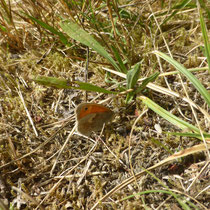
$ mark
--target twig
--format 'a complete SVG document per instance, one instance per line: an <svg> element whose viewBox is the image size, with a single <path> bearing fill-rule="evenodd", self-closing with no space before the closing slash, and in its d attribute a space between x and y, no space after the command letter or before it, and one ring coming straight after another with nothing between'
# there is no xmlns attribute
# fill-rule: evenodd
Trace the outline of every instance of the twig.
<svg viewBox="0 0 210 210"><path fill-rule="evenodd" d="M17 91L22 103L24 107L28 117L33 129L36 136L37 138L38 136L38 132L37 132L34 124L29 112L27 108L22 94L19 87L19 90L16 88Z"/></svg>

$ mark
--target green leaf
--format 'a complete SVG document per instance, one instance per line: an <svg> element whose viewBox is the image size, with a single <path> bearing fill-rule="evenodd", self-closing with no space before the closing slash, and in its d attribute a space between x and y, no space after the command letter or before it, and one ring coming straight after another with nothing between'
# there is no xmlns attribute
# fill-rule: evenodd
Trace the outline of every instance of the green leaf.
<svg viewBox="0 0 210 210"><path fill-rule="evenodd" d="M141 64L140 62L136 64L135 65L130 71L129 70L126 76L127 82L127 89L134 89L135 86L139 78L140 70L141 70L140 66L141 68ZM127 95L126 99L126 103L129 103L133 98L135 94L135 91L131 91L133 92L129 92Z"/></svg>
<svg viewBox="0 0 210 210"><path fill-rule="evenodd" d="M197 90L198 90L205 100L206 102L209 106L210 108L210 93L206 90L198 79L182 65L170 57L163 53L158 51L154 51L154 53L162 58L168 62L172 65L180 72L186 76L192 83Z"/></svg>
<svg viewBox="0 0 210 210"><path fill-rule="evenodd" d="M61 22L60 25L63 30L68 36L85 45L91 48L96 51L102 56L106 58L113 66L117 71L122 72L120 68L117 64L105 49L91 36L78 25L75 23L68 21L63 21L65 22Z"/></svg>
<svg viewBox="0 0 210 210"><path fill-rule="evenodd" d="M149 191L144 191L137 193L136 193L133 195L128 196L120 200L120 201L124 201L129 199L132 198L133 198L137 195L141 195L155 193L163 193L168 194L174 197L183 209L189 209L191 208L187 205L185 200L183 196L183 199L180 199L181 197L173 192L168 190L147 190Z"/></svg>
<svg viewBox="0 0 210 210"><path fill-rule="evenodd" d="M107 90L103 88L93 85L89 83L87 83L76 81L72 82L68 80L64 79L57 78L51 77L39 76L37 76L33 78L33 82L34 81L39 84L56 88L63 89L76 89L90 91L103 93L108 94L119 94L116 92Z"/></svg>
<svg viewBox="0 0 210 210"><path fill-rule="evenodd" d="M160 147L164 148L165 150L171 154L173 154L173 153L165 144L160 142L159 139L151 138L150 140L155 144Z"/></svg>
<svg viewBox="0 0 210 210"><path fill-rule="evenodd" d="M3 25L0 25L0 30L4 32L7 32L6 26L5 28Z"/></svg>
<svg viewBox="0 0 210 210"><path fill-rule="evenodd" d="M202 0L198 0L201 8L204 9L207 14L207 18L210 19L210 11L208 1Z"/></svg>
<svg viewBox="0 0 210 210"><path fill-rule="evenodd" d="M154 74L147 78L143 80L142 84L139 86L135 92L136 94L140 92L145 89L148 83L153 82L154 82L159 75L160 73L159 72L155 72Z"/></svg>
<svg viewBox="0 0 210 210"><path fill-rule="evenodd" d="M188 130L198 133L200 133L199 129L196 127L184 121L167 111L154 102L148 98L144 96L141 96L137 98L142 101L145 104L151 109L166 120L183 130L185 131Z"/></svg>
<svg viewBox="0 0 210 210"><path fill-rule="evenodd" d="M192 133L185 133L171 132L167 132L168 134L173 135L179 136L190 137L195 138L202 139L202 136L200 134ZM204 133L203 134L204 138L210 138L210 134Z"/></svg>
<svg viewBox="0 0 210 210"><path fill-rule="evenodd" d="M52 33L59 36L60 39L62 43L66 45L71 46L71 45L68 41L64 34L61 32L57 30L53 27L44 22L33 17L25 13L23 14L27 15L33 22L35 22L41 26L42 27L48 30Z"/></svg>
<svg viewBox="0 0 210 210"><path fill-rule="evenodd" d="M140 63L141 64L140 62L136 64L135 65L131 70L129 70L126 76L127 82L127 89L131 89L134 88L134 87L136 84L139 78L139 76L141 68L139 67L141 67Z"/></svg>
<svg viewBox="0 0 210 210"><path fill-rule="evenodd" d="M126 67L123 62L120 55L117 50L114 46L111 46L114 53L114 55L118 62L120 67L122 70L122 72L126 74L128 72Z"/></svg>
<svg viewBox="0 0 210 210"><path fill-rule="evenodd" d="M100 87L93 85L89 83L80 82L78 81L73 82L77 85L79 85L79 87L77 89L83 90L96 92L108 94L119 94L119 92L110 91Z"/></svg>
<svg viewBox="0 0 210 210"><path fill-rule="evenodd" d="M210 74L210 44L208 38L207 30L206 25L204 21L204 20L201 9L200 10L200 21L203 37L204 40L205 54L207 58L209 68L208 69Z"/></svg>

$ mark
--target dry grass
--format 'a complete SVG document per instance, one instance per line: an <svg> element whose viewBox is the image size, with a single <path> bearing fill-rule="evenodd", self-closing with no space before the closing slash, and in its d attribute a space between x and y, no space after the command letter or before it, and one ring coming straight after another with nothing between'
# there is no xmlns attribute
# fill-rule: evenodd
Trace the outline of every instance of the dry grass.
<svg viewBox="0 0 210 210"><path fill-rule="evenodd" d="M89 1L74 1L69 1L69 6L63 1L34 1L23 0L18 2L14 1L9 2L0 1L0 23L1 27L0 50L0 154L0 209L7 209L7 205L12 209L34 209L38 208L47 209L90 209L108 192L128 178L132 176L132 172L137 173L143 169L152 166L177 151L197 145L201 141L194 138L173 136L165 133L158 133L155 128L158 124L164 132L176 132L180 130L150 110L148 110L133 128L134 122L146 107L134 99L129 105L125 105L125 96L121 96L112 100L109 105L117 114L112 124L106 127L101 137L95 136L90 140L76 134L71 136L69 141L66 140L75 124L74 115L75 106L85 101L84 92L76 90L61 90L36 84L30 79L35 75L42 75L84 81L86 54L87 47L69 39L73 46L65 46L58 37L31 20L27 14L40 20L55 28L60 29L59 24L61 18L76 20L86 31L90 33L113 55L112 45L116 47L123 60L127 60L127 68L142 60L141 77L147 77L156 71L165 72L176 70L163 60L159 61L152 51L157 50L168 53L167 46L174 58L188 68L208 67L202 49L203 44L197 7L185 7L177 12L167 23L160 24L175 10L170 10L176 1L167 1L161 7L161 1L120 1L119 5L112 6L114 0L108 4L98 1L90 6ZM191 205L196 205L198 209L209 208L209 194L207 190L209 183L209 170L207 166L197 178L196 182L187 192L186 190L205 165L205 159L209 155L205 152L179 159L170 165L161 166L153 171L155 177L147 173L131 184L113 194L101 204L101 209L142 209L146 208L173 209L182 208L173 196L162 193L149 193L119 202L118 201L129 195L150 190L169 189L179 195L181 200L192 197L197 200L190 199ZM142 93L164 108L179 117L197 126L195 118L189 104L180 99L167 96L148 89ZM105 73L101 67L110 67L106 60L90 49L88 82L108 89L112 85L105 82ZM156 84L169 88L181 94L185 95L180 78L176 73L172 75L158 78ZM203 109L208 112L208 107L201 96L185 77L181 77L190 99ZM208 70L195 72L196 76L206 88L210 87ZM197 111L196 115L202 130L209 132L209 125L201 112ZM63 119L68 117L68 125L57 133L47 144L41 147L42 143L51 137L64 123ZM37 148L36 152L22 159L3 167L2 166L32 151ZM65 141L66 144L52 173L52 167ZM88 92L89 101L96 97L98 93ZM208 31L210 27L206 11L203 9ZM103 101L108 95L101 95L95 102ZM111 76L119 82L125 81L116 75ZM132 126L133 130L130 146L128 141ZM130 159L132 164L133 172L130 167ZM203 4L208 7L208 1ZM110 18L112 13L114 21Z"/></svg>

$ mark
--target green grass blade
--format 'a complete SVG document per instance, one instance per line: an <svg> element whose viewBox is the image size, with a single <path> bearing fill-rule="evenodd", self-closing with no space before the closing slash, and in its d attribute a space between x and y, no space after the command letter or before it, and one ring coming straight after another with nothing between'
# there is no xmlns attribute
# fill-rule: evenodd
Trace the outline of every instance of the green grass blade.
<svg viewBox="0 0 210 210"><path fill-rule="evenodd" d="M168 121L181 129L186 131L187 130L193 131L197 133L200 133L199 129L196 127L184 121L167 111L158 105L148 98L144 96L139 97L137 98L142 101L145 104L151 109L159 115Z"/></svg>
<svg viewBox="0 0 210 210"><path fill-rule="evenodd" d="M109 94L119 94L116 92L107 90L103 88L93 85L89 83L80 82L78 81L71 82L65 79L55 78L53 77L37 76L33 78L33 82L34 81L39 84L56 88L63 89L76 89L90 91L102 93Z"/></svg>
<svg viewBox="0 0 210 210"><path fill-rule="evenodd" d="M122 72L126 74L128 71L122 60L120 55L117 50L114 46L111 46L114 53L114 55L119 64L119 65L122 70Z"/></svg>
<svg viewBox="0 0 210 210"><path fill-rule="evenodd" d="M207 59L209 68L208 69L210 74L210 44L208 38L207 30L206 25L204 21L203 14L202 16L202 12L200 9L200 20L201 28L203 36L205 51L205 52Z"/></svg>
<svg viewBox="0 0 210 210"><path fill-rule="evenodd" d="M197 138L201 140L202 140L202 136L200 134L190 133L185 133L171 132L166 132L171 135L181 136L188 137ZM203 133L204 138L210 138L210 134L207 133Z"/></svg>
<svg viewBox="0 0 210 210"><path fill-rule="evenodd" d="M172 191L164 190L148 190L146 191L140 192L133 195L128 196L120 200L120 201L124 201L127 200L131 198L133 198L137 195L142 195L154 193L162 193L172 195L182 207L182 208L187 210L191 208L186 204L185 199L180 199L180 196L179 196L173 192Z"/></svg>
<svg viewBox="0 0 210 210"><path fill-rule="evenodd" d="M75 86L79 86L77 89L83 90L96 92L108 94L118 94L121 92L116 92L107 90L103 88L99 87L95 85L89 84L91 83L86 83L77 81L73 82L77 85ZM75 89L77 88L75 87L74 87Z"/></svg>
<svg viewBox="0 0 210 210"><path fill-rule="evenodd" d="M126 76L127 84L127 89L131 89L134 88L134 87L136 84L139 78L139 76L141 68L141 64L140 62L136 64L135 65L131 70L129 70Z"/></svg>
<svg viewBox="0 0 210 210"><path fill-rule="evenodd" d="M202 0L198 0L200 5L202 9L204 9L207 14L207 18L210 19L210 11L208 3L208 1Z"/></svg>
<svg viewBox="0 0 210 210"><path fill-rule="evenodd" d="M60 39L62 43L66 45L71 46L71 45L68 41L64 34L53 27L44 22L33 17L25 13L23 14L27 15L33 22L36 22L38 24L42 27L54 34L59 36Z"/></svg>
<svg viewBox="0 0 210 210"><path fill-rule="evenodd" d="M139 76L141 68L141 63L139 62L140 63L136 63L134 67L130 70L128 71L126 76L127 84L127 89L134 89L135 86L139 78ZM134 90L133 92L129 92L127 95L126 99L126 103L129 103L133 98L135 94Z"/></svg>
<svg viewBox="0 0 210 210"><path fill-rule="evenodd" d="M150 140L159 147L161 147L171 154L172 156L173 153L165 144L160 141L158 140L160 139L151 138Z"/></svg>
<svg viewBox="0 0 210 210"><path fill-rule="evenodd" d="M141 85L139 87L138 89L137 87L136 94L140 92L145 89L148 83L153 82L154 82L159 75L160 73L159 72L155 72L155 73L143 80Z"/></svg>
<svg viewBox="0 0 210 210"><path fill-rule="evenodd" d="M75 23L68 21L64 21L60 23L60 25L63 30L68 36L85 45L91 48L97 52L102 56L106 58L113 66L117 71L122 72L120 68L117 64L105 49L103 46L102 46L90 35L78 25Z"/></svg>
<svg viewBox="0 0 210 210"><path fill-rule="evenodd" d="M162 58L168 62L172 65L180 72L186 76L191 82L194 86L200 93L202 95L206 102L209 106L210 108L210 93L206 90L198 79L182 65L170 57L163 53L158 51L154 51L154 53Z"/></svg>
<svg viewBox="0 0 210 210"><path fill-rule="evenodd" d="M6 27L5 27L1 25L0 26L0 31L7 32L7 31Z"/></svg>

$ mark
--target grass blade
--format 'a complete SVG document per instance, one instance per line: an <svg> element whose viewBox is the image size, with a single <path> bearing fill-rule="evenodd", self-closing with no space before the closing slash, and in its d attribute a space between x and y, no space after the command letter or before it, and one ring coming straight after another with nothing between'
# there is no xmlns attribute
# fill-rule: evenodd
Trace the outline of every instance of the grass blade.
<svg viewBox="0 0 210 210"><path fill-rule="evenodd" d="M203 36L205 51L205 52L207 59L209 68L208 69L210 74L210 44L208 38L207 30L206 25L204 21L203 14L202 16L202 12L200 9L200 20L201 28Z"/></svg>
<svg viewBox="0 0 210 210"><path fill-rule="evenodd" d="M80 27L80 26L75 23L68 21L63 21L65 22L61 22L60 25L63 30L68 36L85 45L91 48L97 52L102 56L106 58L113 66L117 71L122 72L120 68L117 64L105 49L105 48L98 43L95 39Z"/></svg>
<svg viewBox="0 0 210 210"><path fill-rule="evenodd" d="M196 127L182 120L169 112L164 109L148 98L144 96L141 96L137 98L139 99L151 109L159 115L168 121L176 126L177 126L181 129L186 131L187 130L193 131L197 133L200 133L199 129Z"/></svg>
<svg viewBox="0 0 210 210"><path fill-rule="evenodd" d="M141 68L141 64L140 62L136 64L135 65L131 70L129 70L126 76L127 84L127 89L133 89L138 81ZM126 99L126 103L128 103L132 100L134 95L135 95L135 94L134 90L133 92L128 93Z"/></svg>
<svg viewBox="0 0 210 210"><path fill-rule="evenodd" d="M114 53L114 55L118 62L120 67L121 68L123 73L127 73L127 69L123 62L119 53L115 47L113 46L111 46Z"/></svg>
<svg viewBox="0 0 210 210"><path fill-rule="evenodd" d="M117 92L107 90L103 88L93 85L89 83L86 83L77 81L71 82L65 79L55 78L53 77L37 76L32 80L39 84L56 88L63 89L76 89L90 91L103 93L108 94L117 94Z"/></svg>
<svg viewBox="0 0 210 210"><path fill-rule="evenodd" d="M154 53L162 58L168 62L172 65L180 72L186 76L192 83L197 90L198 90L205 100L206 102L209 106L210 108L210 95L207 90L206 90L198 79L182 65L170 57L163 53L158 51L154 51Z"/></svg>
<svg viewBox="0 0 210 210"><path fill-rule="evenodd" d="M166 132L171 135L181 136L188 137L197 138L201 140L202 140L202 136L200 134L190 133L185 133L171 132ZM204 138L209 138L210 140L210 134L204 133L203 134Z"/></svg>
<svg viewBox="0 0 210 210"><path fill-rule="evenodd" d="M60 39L62 43L66 45L71 46L71 45L68 41L64 34L53 27L44 22L33 17L25 13L23 14L27 15L33 22L35 22L41 26L42 27L46 29L52 33L59 36Z"/></svg>
<svg viewBox="0 0 210 210"><path fill-rule="evenodd" d="M141 68L140 64L142 63L138 63L130 70L129 70L126 76L127 82L127 89L131 89L134 88L134 87L136 84L139 78L140 70L141 70L140 66Z"/></svg>
<svg viewBox="0 0 210 210"><path fill-rule="evenodd" d="M140 92L145 89L148 83L153 82L154 82L159 75L159 72L156 72L150 76L142 81L142 83L138 89L136 90L136 94Z"/></svg>
<svg viewBox="0 0 210 210"><path fill-rule="evenodd" d="M185 203L184 199L180 199L180 196L179 196L173 192L172 191L164 190L148 190L146 191L141 192L134 194L136 195L131 195L124 198L119 201L122 201L127 200L131 198L133 198L137 195L141 195L155 193L163 193L168 194L173 196L182 207L184 209L190 209L190 207Z"/></svg>

